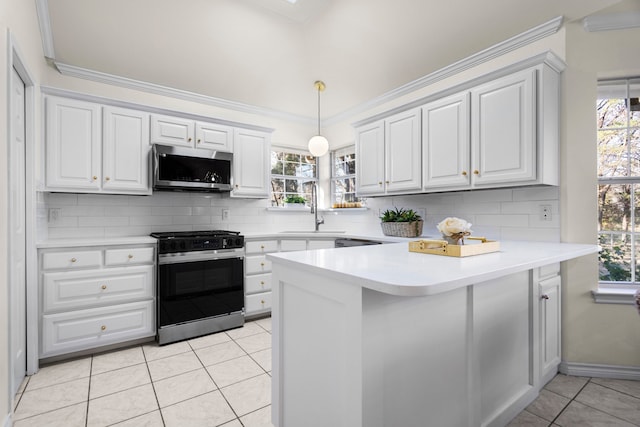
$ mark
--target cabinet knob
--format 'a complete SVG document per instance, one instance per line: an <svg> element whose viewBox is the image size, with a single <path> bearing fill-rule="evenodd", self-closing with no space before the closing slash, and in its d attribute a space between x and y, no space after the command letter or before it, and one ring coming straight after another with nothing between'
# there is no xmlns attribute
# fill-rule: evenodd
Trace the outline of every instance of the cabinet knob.
<svg viewBox="0 0 640 427"><path fill-rule="evenodd" d="M190 136L188 139L188 142L191 142L192 140L192 139Z"/></svg>
<svg viewBox="0 0 640 427"><path fill-rule="evenodd" d="M541 295L541 299L546 300L550 299L548 298L550 297L546 294L542 294L544 295Z"/></svg>
<svg viewBox="0 0 640 427"><path fill-rule="evenodd" d="M467 174L467 172L466 171L462 171L462 176L466 176Z"/></svg>
<svg viewBox="0 0 640 427"><path fill-rule="evenodd" d="M132 259L134 256L131 254L129 254L128 257L128 259Z"/></svg>
<svg viewBox="0 0 640 427"><path fill-rule="evenodd" d="M102 290L106 290L107 289L107 285L104 285L104 283L101 287Z"/></svg>
<svg viewBox="0 0 640 427"><path fill-rule="evenodd" d="M75 258L71 258L70 262L71 261L73 263L74 263L78 260Z"/></svg>
<svg viewBox="0 0 640 427"><path fill-rule="evenodd" d="M383 184L382 181L378 181L380 182L377 184L382 185Z"/></svg>
<svg viewBox="0 0 640 427"><path fill-rule="evenodd" d="M102 325L101 328L102 331L104 331L108 328L104 325Z"/></svg>
<svg viewBox="0 0 640 427"><path fill-rule="evenodd" d="M479 171L477 170L475 170L473 171L474 175L479 175Z"/></svg>
<svg viewBox="0 0 640 427"><path fill-rule="evenodd" d="M235 188L239 188L239 184L235 184Z"/></svg>
<svg viewBox="0 0 640 427"><path fill-rule="evenodd" d="M97 180L97 176L93 175L95 176L92 176L92 180L95 181Z"/></svg>
<svg viewBox="0 0 640 427"><path fill-rule="evenodd" d="M262 261L260 265L263 266L266 264L263 262Z"/></svg>
<svg viewBox="0 0 640 427"><path fill-rule="evenodd" d="M261 304L265 304L265 301L263 300L261 300Z"/></svg>
<svg viewBox="0 0 640 427"><path fill-rule="evenodd" d="M110 181L110 177L105 177L105 181Z"/></svg>
<svg viewBox="0 0 640 427"><path fill-rule="evenodd" d="M260 248L263 249L266 247L263 245L261 245Z"/></svg>
<svg viewBox="0 0 640 427"><path fill-rule="evenodd" d="M199 145L201 143L201 139L198 139L197 142Z"/></svg>
<svg viewBox="0 0 640 427"><path fill-rule="evenodd" d="M389 182L389 181L385 181L385 182L388 186Z"/></svg>
<svg viewBox="0 0 640 427"><path fill-rule="evenodd" d="M261 280L260 285L264 287L264 283L265 284L263 280L262 282Z"/></svg>

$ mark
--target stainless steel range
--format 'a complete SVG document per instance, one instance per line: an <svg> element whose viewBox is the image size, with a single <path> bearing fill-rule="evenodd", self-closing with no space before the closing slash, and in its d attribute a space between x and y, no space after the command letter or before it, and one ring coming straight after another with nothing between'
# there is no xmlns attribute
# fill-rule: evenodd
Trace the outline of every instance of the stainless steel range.
<svg viewBox="0 0 640 427"><path fill-rule="evenodd" d="M158 239L157 286L157 341L161 345L242 326L244 321L244 237L238 232L221 230L209 230L205 231L152 233L151 236Z"/></svg>

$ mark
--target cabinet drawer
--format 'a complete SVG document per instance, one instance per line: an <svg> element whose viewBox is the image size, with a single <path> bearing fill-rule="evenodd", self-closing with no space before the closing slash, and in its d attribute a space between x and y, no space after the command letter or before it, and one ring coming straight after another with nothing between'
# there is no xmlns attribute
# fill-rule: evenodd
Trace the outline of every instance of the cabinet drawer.
<svg viewBox="0 0 640 427"><path fill-rule="evenodd" d="M44 273L43 278L43 312L48 313L54 311L82 309L88 307L153 298L154 278L154 265L83 271Z"/></svg>
<svg viewBox="0 0 640 427"><path fill-rule="evenodd" d="M153 301L145 301L114 306L84 310L80 310L58 314L44 315L42 329L42 356L51 356L125 341L140 338L152 336L155 334L154 307Z"/></svg>
<svg viewBox="0 0 640 427"><path fill-rule="evenodd" d="M148 246L147 248L109 249L105 251L105 265L109 266L116 265L122 265L141 264L145 263L149 264L154 262L154 248Z"/></svg>
<svg viewBox="0 0 640 427"><path fill-rule="evenodd" d="M251 241L245 242L245 250L247 254L256 253L263 253L274 252L278 250L278 244L277 240L269 240L267 241Z"/></svg>
<svg viewBox="0 0 640 427"><path fill-rule="evenodd" d="M245 310L247 314L251 314L256 312L267 311L271 310L272 302L272 294L273 293L269 292L262 293L245 296Z"/></svg>
<svg viewBox="0 0 640 427"><path fill-rule="evenodd" d="M260 275L247 276L245 282L245 293L250 294L267 291L270 291L272 286L272 274L258 274Z"/></svg>
<svg viewBox="0 0 640 427"><path fill-rule="evenodd" d="M284 252L287 251L299 251L306 250L307 245L306 240L281 240L280 243L280 250Z"/></svg>
<svg viewBox="0 0 640 427"><path fill-rule="evenodd" d="M246 274L254 274L270 272L272 267L271 261L266 260L266 256L246 256L245 259L245 264Z"/></svg>
<svg viewBox="0 0 640 427"><path fill-rule="evenodd" d="M77 251L54 252L44 253L42 257L42 267L44 270L53 269L61 269L95 267L100 267L102 260L102 254L100 250L86 251L79 250Z"/></svg>

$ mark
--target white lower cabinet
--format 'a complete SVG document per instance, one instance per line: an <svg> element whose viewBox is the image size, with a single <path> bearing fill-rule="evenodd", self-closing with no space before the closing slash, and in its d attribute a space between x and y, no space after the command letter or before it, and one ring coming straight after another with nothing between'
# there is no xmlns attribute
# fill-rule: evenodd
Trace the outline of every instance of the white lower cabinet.
<svg viewBox="0 0 640 427"><path fill-rule="evenodd" d="M40 358L62 355L108 345L118 344L155 335L155 246L150 244L133 246L123 245L75 248L48 248L39 250L41 315L40 342Z"/></svg>
<svg viewBox="0 0 640 427"><path fill-rule="evenodd" d="M537 283L539 295L539 327L540 335L539 339L540 375L543 386L554 377L557 372L561 359L561 278L559 274L559 265L553 263L551 271L546 271L542 268L537 271Z"/></svg>
<svg viewBox="0 0 640 427"><path fill-rule="evenodd" d="M245 315L249 317L270 313L272 305L272 273L272 262L266 259L267 253L334 248L335 239L322 239L290 238L292 239L254 240L246 240L245 245Z"/></svg>

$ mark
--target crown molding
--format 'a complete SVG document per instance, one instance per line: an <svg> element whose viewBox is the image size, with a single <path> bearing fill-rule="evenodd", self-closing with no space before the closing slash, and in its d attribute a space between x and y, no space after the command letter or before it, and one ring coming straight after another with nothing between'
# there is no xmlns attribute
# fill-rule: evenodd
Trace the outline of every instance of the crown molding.
<svg viewBox="0 0 640 427"><path fill-rule="evenodd" d="M197 103L253 114L277 118L295 122L308 123L314 123L312 118L276 110L223 99L165 86L101 72L74 66L54 61L55 65L61 74L68 76L84 79L106 84L132 89L153 94L181 99Z"/></svg>
<svg viewBox="0 0 640 427"><path fill-rule="evenodd" d="M559 16L551 20L479 52L427 75L408 83L371 100L361 104L329 118L324 121L327 126L348 119L353 116L428 86L466 70L474 67L543 38L554 34L561 28L563 21L563 16Z"/></svg>
<svg viewBox="0 0 640 427"><path fill-rule="evenodd" d="M55 55L48 8L48 0L36 0L37 11L41 29L41 35L45 57L51 61L61 74L150 93L247 113L266 116L306 124L316 123L314 118L299 115L278 110L246 104L169 87L74 66L55 61ZM370 100L355 106L333 116L324 119L323 123L327 126L346 120L354 116L418 90L529 44L556 33L562 27L563 15L553 19L461 60Z"/></svg>
<svg viewBox="0 0 640 427"><path fill-rule="evenodd" d="M595 15L589 16L583 19L583 26L586 32L593 32L615 30L619 30L640 27L640 11L630 12L601 15Z"/></svg>
<svg viewBox="0 0 640 427"><path fill-rule="evenodd" d="M48 0L36 0L36 9L40 30L44 56L49 60L53 60L55 56L54 46L48 4Z"/></svg>

